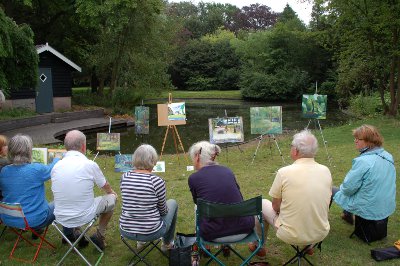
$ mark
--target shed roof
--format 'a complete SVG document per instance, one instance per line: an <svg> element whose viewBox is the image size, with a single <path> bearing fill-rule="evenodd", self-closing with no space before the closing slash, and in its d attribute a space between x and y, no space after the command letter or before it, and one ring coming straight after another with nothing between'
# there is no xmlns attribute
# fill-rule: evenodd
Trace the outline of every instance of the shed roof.
<svg viewBox="0 0 400 266"><path fill-rule="evenodd" d="M43 52L48 51L63 61L69 65L73 68L80 72L82 71L80 67L53 48L46 43L47 44L41 45L36 45L37 53L39 54Z"/></svg>

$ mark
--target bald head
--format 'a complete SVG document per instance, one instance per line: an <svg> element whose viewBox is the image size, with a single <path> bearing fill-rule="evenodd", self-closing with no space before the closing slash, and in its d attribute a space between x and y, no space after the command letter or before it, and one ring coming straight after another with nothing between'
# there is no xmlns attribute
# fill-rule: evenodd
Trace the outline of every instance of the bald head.
<svg viewBox="0 0 400 266"><path fill-rule="evenodd" d="M304 130L294 135L292 143L292 145L298 152L299 159L300 158L314 158L317 152L318 148L318 142L315 136L308 130Z"/></svg>
<svg viewBox="0 0 400 266"><path fill-rule="evenodd" d="M82 152L83 153L85 152L86 146L86 136L80 131L76 130L72 130L67 133L64 140L64 144L67 151L73 150Z"/></svg>

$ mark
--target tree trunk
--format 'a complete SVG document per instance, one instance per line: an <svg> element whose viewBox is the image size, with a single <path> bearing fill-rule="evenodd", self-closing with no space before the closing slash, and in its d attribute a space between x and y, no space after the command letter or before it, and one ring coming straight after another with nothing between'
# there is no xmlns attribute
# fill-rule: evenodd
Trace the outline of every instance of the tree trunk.
<svg viewBox="0 0 400 266"><path fill-rule="evenodd" d="M90 81L91 91L93 93L97 93L99 85L99 81L96 74L93 72L91 75L91 83Z"/></svg>
<svg viewBox="0 0 400 266"><path fill-rule="evenodd" d="M104 91L104 79L105 78L101 77L99 78L99 82L98 95L103 95Z"/></svg>
<svg viewBox="0 0 400 266"><path fill-rule="evenodd" d="M396 74L398 74L398 71L396 71L396 67L399 68L398 61L398 56L394 54L393 53L392 57L390 69L389 86L390 92L390 96L391 100L389 114L392 116L396 116L397 114L398 100L397 98L399 97L398 93L398 89L396 85L395 78ZM397 29L393 29L392 32L393 36L392 41L392 46L395 50L396 49L398 42L398 33Z"/></svg>

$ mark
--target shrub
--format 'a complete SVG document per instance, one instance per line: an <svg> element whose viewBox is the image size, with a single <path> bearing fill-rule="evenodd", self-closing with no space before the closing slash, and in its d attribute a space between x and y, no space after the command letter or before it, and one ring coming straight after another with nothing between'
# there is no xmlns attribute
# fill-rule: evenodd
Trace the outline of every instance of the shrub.
<svg viewBox="0 0 400 266"><path fill-rule="evenodd" d="M34 111L24 108L17 107L19 108L4 109L0 111L0 120L6 120L12 118L20 118L31 117L36 115L36 111L35 113Z"/></svg>
<svg viewBox="0 0 400 266"><path fill-rule="evenodd" d="M142 97L142 95L136 93L136 95L133 90L134 89L128 88L122 88L120 87L115 89L113 93L112 100L113 113L118 114L120 114L131 113L134 108L135 104L139 102L139 101Z"/></svg>
<svg viewBox="0 0 400 266"><path fill-rule="evenodd" d="M365 95L360 94L352 97L349 102L349 110L353 113L360 116L369 116L377 114L381 114L383 110L383 107L380 99L378 93L373 93L375 94L365 96Z"/></svg>

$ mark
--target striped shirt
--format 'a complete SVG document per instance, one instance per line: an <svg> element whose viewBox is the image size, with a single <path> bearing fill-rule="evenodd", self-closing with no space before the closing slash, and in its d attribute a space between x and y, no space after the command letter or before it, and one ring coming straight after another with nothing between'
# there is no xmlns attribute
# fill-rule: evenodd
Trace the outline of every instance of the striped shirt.
<svg viewBox="0 0 400 266"><path fill-rule="evenodd" d="M159 177L152 174L132 172L130 171L122 175L120 187L122 200L122 210L119 222L120 222L120 228L127 232L147 235L157 232L162 226L163 222L160 217L167 214L165 181Z"/></svg>

